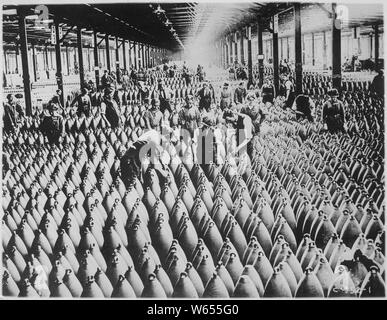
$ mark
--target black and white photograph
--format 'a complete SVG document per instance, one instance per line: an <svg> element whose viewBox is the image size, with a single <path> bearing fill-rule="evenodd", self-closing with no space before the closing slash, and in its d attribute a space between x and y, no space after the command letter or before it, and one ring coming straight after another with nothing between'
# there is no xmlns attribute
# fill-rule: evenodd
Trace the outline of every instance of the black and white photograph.
<svg viewBox="0 0 387 320"><path fill-rule="evenodd" d="M194 314L238 314L238 305L229 300L229 307L200 305L200 299L235 300L346 300L385 299L385 206L384 5L382 1L307 2L251 1L108 1L6 1L1 2L2 140L1 255L1 299L124 300L151 300L152 306L147 315L163 314L156 300L196 300L198 309L188 310ZM186 311L177 306L167 310L172 318Z"/></svg>

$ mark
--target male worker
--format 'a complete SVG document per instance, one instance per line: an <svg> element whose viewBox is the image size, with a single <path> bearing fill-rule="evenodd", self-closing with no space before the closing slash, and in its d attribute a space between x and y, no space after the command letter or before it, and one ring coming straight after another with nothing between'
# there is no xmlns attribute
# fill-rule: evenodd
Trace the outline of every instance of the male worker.
<svg viewBox="0 0 387 320"><path fill-rule="evenodd" d="M42 133L46 136L50 144L54 144L59 145L64 134L64 130L63 119L59 112L59 107L57 103L50 102L48 107L49 115L45 115L41 124L40 125L40 129Z"/></svg>
<svg viewBox="0 0 387 320"><path fill-rule="evenodd" d="M7 101L4 105L4 111L3 116L4 126L3 130L6 132L16 132L19 125L19 121L24 115L22 108L18 102L13 94L8 94L7 97Z"/></svg>
<svg viewBox="0 0 387 320"><path fill-rule="evenodd" d="M240 82L238 86L235 90L234 95L234 103L236 104L240 103L244 105L247 94L247 91L245 87L243 82Z"/></svg>
<svg viewBox="0 0 387 320"><path fill-rule="evenodd" d="M88 118L91 114L91 106L92 108L90 97L88 94L88 91L84 86L81 90L81 94L76 97L71 104L70 107L73 107L75 103L76 105L77 103L77 112L78 116L79 116L84 113Z"/></svg>
<svg viewBox="0 0 387 320"><path fill-rule="evenodd" d="M333 133L340 132L345 132L345 120L344 107L342 102L338 98L339 94L337 89L332 89L329 93L330 99L324 103L322 115L323 121L326 125L329 132Z"/></svg>
<svg viewBox="0 0 387 320"><path fill-rule="evenodd" d="M107 87L104 91L104 95L101 104L101 114L104 119L109 122L110 126L113 128L120 126L121 122L120 114L120 110L117 103L113 97L114 95L114 91L113 87Z"/></svg>
<svg viewBox="0 0 387 320"><path fill-rule="evenodd" d="M212 102L214 102L214 98L212 92L212 91L209 87L208 83L204 81L203 86L199 91L198 90L197 97L199 97L199 109L201 112L204 108L204 110L209 110L210 107Z"/></svg>
<svg viewBox="0 0 387 320"><path fill-rule="evenodd" d="M384 70L382 69L380 69L378 73L374 78L371 85L371 91L381 98L384 98Z"/></svg>
<svg viewBox="0 0 387 320"><path fill-rule="evenodd" d="M168 110L170 114L171 112L172 114L171 102L171 98L172 100L173 96L172 92L170 88L165 86L164 82L160 79L158 88L159 92L160 106L160 110L163 114L165 110Z"/></svg>

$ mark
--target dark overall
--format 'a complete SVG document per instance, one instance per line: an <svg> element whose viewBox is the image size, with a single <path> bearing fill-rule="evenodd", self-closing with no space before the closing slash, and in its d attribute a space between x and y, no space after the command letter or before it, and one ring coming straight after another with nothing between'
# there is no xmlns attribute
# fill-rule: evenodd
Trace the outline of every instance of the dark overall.
<svg viewBox="0 0 387 320"><path fill-rule="evenodd" d="M42 133L46 136L50 144L57 144L59 143L59 139L62 133L63 127L63 118L60 116L53 116L49 115L51 116L45 116L40 126L40 129Z"/></svg>
<svg viewBox="0 0 387 320"><path fill-rule="evenodd" d="M323 120L326 122L329 132L334 133L340 131L344 131L344 111L342 103L339 101L335 103L330 102L332 101L328 101L324 104L323 111Z"/></svg>
<svg viewBox="0 0 387 320"><path fill-rule="evenodd" d="M274 90L273 86L269 86L263 85L262 88L262 101L263 103L267 103L268 102L273 103L274 95Z"/></svg>

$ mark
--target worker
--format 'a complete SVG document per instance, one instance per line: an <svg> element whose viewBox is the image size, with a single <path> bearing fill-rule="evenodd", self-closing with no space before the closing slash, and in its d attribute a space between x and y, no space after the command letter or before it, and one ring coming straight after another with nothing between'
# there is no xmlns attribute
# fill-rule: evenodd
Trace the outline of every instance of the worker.
<svg viewBox="0 0 387 320"><path fill-rule="evenodd" d="M59 113L59 108L58 104L51 102L48 107L49 114L44 116L42 123L40 125L40 129L42 133L46 136L50 144L54 144L59 145L64 135L64 131L63 118Z"/></svg>
<svg viewBox="0 0 387 320"><path fill-rule="evenodd" d="M114 92L114 90L112 86L105 88L104 93L104 95L101 104L101 114L105 121L107 121L109 125L113 128L120 126L121 122L120 114L120 110L117 103L113 98Z"/></svg>
<svg viewBox="0 0 387 320"><path fill-rule="evenodd" d="M384 70L382 69L380 69L378 73L374 78L371 85L371 91L381 98L384 98Z"/></svg>
<svg viewBox="0 0 387 320"><path fill-rule="evenodd" d="M65 111L60 102L60 96L56 95L55 94L51 100L50 99L49 105L50 103L55 104L57 105L59 114L64 115L64 111Z"/></svg>
<svg viewBox="0 0 387 320"><path fill-rule="evenodd" d="M131 67L130 70L131 70L130 75L130 79L133 81L131 82L137 83L138 79L137 74L137 72L135 68Z"/></svg>
<svg viewBox="0 0 387 320"><path fill-rule="evenodd" d="M235 90L234 95L234 103L236 104L240 103L244 105L247 94L247 91L245 87L243 82L240 82L238 86Z"/></svg>
<svg viewBox="0 0 387 320"><path fill-rule="evenodd" d="M201 116L200 112L194 103L194 97L191 95L187 95L184 108L179 112L179 123L182 129L184 129L188 131L190 135L191 138L194 138L195 132L200 126L201 124Z"/></svg>
<svg viewBox="0 0 387 320"><path fill-rule="evenodd" d="M229 87L229 85L228 83L224 83L223 87L220 94L220 108L223 110L230 107L232 102L232 93Z"/></svg>
<svg viewBox="0 0 387 320"><path fill-rule="evenodd" d="M24 113L22 108L21 106L17 101L14 95L12 94L8 94L7 97L7 101L4 105L4 109L3 118L4 126L3 130L6 132L16 132L19 126L20 121L23 116L24 118Z"/></svg>
<svg viewBox="0 0 387 320"><path fill-rule="evenodd" d="M285 99L285 103L284 107L285 109L290 108L292 107L295 97L295 90L293 81L291 76L285 75L284 78Z"/></svg>
<svg viewBox="0 0 387 320"><path fill-rule="evenodd" d="M143 68L140 68L138 72L137 73L137 81L141 81L144 82L146 81L146 77L145 72Z"/></svg>
<svg viewBox="0 0 387 320"><path fill-rule="evenodd" d="M183 67L183 77L185 80L186 86L190 86L192 82L193 76L192 74L186 66L185 67L184 69Z"/></svg>
<svg viewBox="0 0 387 320"><path fill-rule="evenodd" d="M120 160L120 164L121 178L127 188L131 186L137 178L143 183L143 173L141 169L144 165L144 163L149 163L156 171L161 181L160 180L161 185L168 181L168 176L169 172L166 168L166 161L160 160L161 148L161 134L154 130L149 130L141 135L131 146L125 153Z"/></svg>
<svg viewBox="0 0 387 320"><path fill-rule="evenodd" d="M309 122L313 122L314 120L315 105L312 99L308 96L304 94L300 94L295 99L293 104L292 109L296 114L296 119L299 120L307 119Z"/></svg>
<svg viewBox="0 0 387 320"><path fill-rule="evenodd" d="M273 104L273 101L276 94L274 85L272 83L270 79L265 79L264 83L262 86L261 91L262 97L262 101L264 104L268 103Z"/></svg>
<svg viewBox="0 0 387 320"><path fill-rule="evenodd" d="M330 99L324 103L323 108L322 117L325 124L329 132L333 133L340 132L345 132L345 120L344 107L342 102L338 98L339 94L337 89L333 89L328 92Z"/></svg>
<svg viewBox="0 0 387 320"><path fill-rule="evenodd" d="M171 102L171 98L172 100L173 96L172 92L170 88L165 86L164 82L160 79L158 88L159 92L160 106L160 110L163 114L167 109L169 113L172 113Z"/></svg>
<svg viewBox="0 0 387 320"><path fill-rule="evenodd" d="M209 109L211 105L214 101L213 93L209 86L208 82L203 82L203 86L202 87L198 92L196 96L199 98L199 109L200 111L205 110L209 110Z"/></svg>
<svg viewBox="0 0 387 320"><path fill-rule="evenodd" d="M108 70L104 70L104 73L101 78L101 86L104 88L108 87L113 81L113 79L110 74L109 76Z"/></svg>
<svg viewBox="0 0 387 320"><path fill-rule="evenodd" d="M64 108L61 103L60 100L61 102L62 91L61 89L57 89L55 94L49 102L54 101L54 103L58 103L59 105L59 112L62 113L64 112Z"/></svg>
<svg viewBox="0 0 387 320"><path fill-rule="evenodd" d="M161 128L162 118L163 120L163 115L161 111L160 110L160 100L158 99L152 99L151 105L152 105L150 109L146 112L144 116L145 120L146 128L148 129L152 129L156 130L160 132Z"/></svg>
<svg viewBox="0 0 387 320"><path fill-rule="evenodd" d="M222 141L222 132L219 126L221 122L221 115L218 109L215 104L211 104L208 108L202 110L201 115L201 125L200 129L198 133L198 142L195 156L198 160L198 162L206 167L212 162L217 164L221 164L222 160L225 156L225 152L224 147Z"/></svg>
<svg viewBox="0 0 387 320"><path fill-rule="evenodd" d="M259 106L258 102L254 95L255 94L249 94L246 99L247 103L243 105L240 111L240 113L244 114L250 117L253 125L253 133L257 133L259 132L259 128L265 117L264 113L263 112Z"/></svg>
<svg viewBox="0 0 387 320"><path fill-rule="evenodd" d="M204 81L205 77L205 72L203 66L199 65L198 64L197 70L197 74L199 82L200 82Z"/></svg>
<svg viewBox="0 0 387 320"><path fill-rule="evenodd" d="M77 112L78 116L79 116L84 113L88 118L91 114L91 102L90 98L88 94L88 91L84 86L81 90L81 94L76 97L70 105L70 107L73 107L76 103L77 107Z"/></svg>
<svg viewBox="0 0 387 320"><path fill-rule="evenodd" d="M265 118L265 115L259 105L257 100L253 94L247 95L247 103L241 108L240 113L249 117L251 119L243 119L243 125L240 129L247 131L245 139L249 139L246 146L249 156L253 156L253 137L257 136L260 131L260 127L262 123Z"/></svg>
<svg viewBox="0 0 387 320"><path fill-rule="evenodd" d="M138 81L137 86L139 90L141 98L141 102L142 101L146 103L150 103L149 102L150 91L149 86L145 85L146 84L142 81Z"/></svg>

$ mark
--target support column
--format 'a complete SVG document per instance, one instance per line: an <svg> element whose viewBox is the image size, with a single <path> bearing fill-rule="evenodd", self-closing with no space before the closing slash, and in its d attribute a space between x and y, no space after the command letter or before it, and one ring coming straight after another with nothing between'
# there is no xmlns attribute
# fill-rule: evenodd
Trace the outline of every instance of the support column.
<svg viewBox="0 0 387 320"><path fill-rule="evenodd" d="M259 83L259 87L261 88L263 84L264 71L264 67L263 60L264 62L263 55L263 40L262 36L263 30L263 26L258 23L257 25L258 43L258 56L259 54L258 61L258 65Z"/></svg>
<svg viewBox="0 0 387 320"><path fill-rule="evenodd" d="M133 63L132 58L132 53L131 42L129 39L128 44L128 69L132 67Z"/></svg>
<svg viewBox="0 0 387 320"><path fill-rule="evenodd" d="M119 48L118 37L115 37L115 57L116 71L116 75L118 75L118 72L120 68L119 52Z"/></svg>
<svg viewBox="0 0 387 320"><path fill-rule="evenodd" d="M4 57L4 64L5 70L4 70L7 75L9 72L8 63L7 52L5 49L3 53Z"/></svg>
<svg viewBox="0 0 387 320"><path fill-rule="evenodd" d="M151 55L151 49L149 45L147 46L148 52L148 56L147 54L148 58L148 68L152 68L152 63L150 53Z"/></svg>
<svg viewBox="0 0 387 320"><path fill-rule="evenodd" d="M55 26L56 42L55 47L56 67L56 79L58 88L61 92L60 101L62 106L64 107L64 99L63 80L62 67L61 54L61 50L59 34L59 22L56 18L54 21Z"/></svg>
<svg viewBox="0 0 387 320"><path fill-rule="evenodd" d="M341 91L341 21L337 18L336 7L336 3L332 3L332 60L332 77L333 87Z"/></svg>
<svg viewBox="0 0 387 320"><path fill-rule="evenodd" d="M19 23L20 46L21 52L23 82L24 90L24 94L26 110L26 115L28 116L32 115L31 87L29 71L28 60L28 52L27 37L25 19L25 12L22 8L18 9Z"/></svg>
<svg viewBox="0 0 387 320"><path fill-rule="evenodd" d="M289 63L290 56L290 52L289 41L289 37L285 38L288 40L286 40L287 50L287 60Z"/></svg>
<svg viewBox="0 0 387 320"><path fill-rule="evenodd" d="M235 46L234 61L232 62L238 61L239 63L238 56L238 52L237 37L237 32L235 32L234 35L234 48Z"/></svg>
<svg viewBox="0 0 387 320"><path fill-rule="evenodd" d="M139 69L143 67L141 55L141 44L139 43L137 43L137 58L136 56L138 67Z"/></svg>
<svg viewBox="0 0 387 320"><path fill-rule="evenodd" d="M138 57L137 48L137 44L135 41L133 46L134 52L134 63L135 69L138 69Z"/></svg>
<svg viewBox="0 0 387 320"><path fill-rule="evenodd" d="M122 43L123 51L123 67L126 71L127 70L127 66L126 53L126 41L124 38Z"/></svg>
<svg viewBox="0 0 387 320"><path fill-rule="evenodd" d="M378 25L376 25L374 26L375 34L375 42L374 46L375 52L374 54L375 58L375 66L377 70L378 68L379 50L379 30Z"/></svg>
<svg viewBox="0 0 387 320"><path fill-rule="evenodd" d="M81 88L83 88L85 81L84 71L83 54L82 35L81 27L78 27L77 30L77 40L78 56L79 68L79 72Z"/></svg>
<svg viewBox="0 0 387 320"><path fill-rule="evenodd" d="M277 31L274 27L273 34L273 58L274 84L276 92L280 91L279 90L279 67L278 40L278 29ZM274 26L274 16L272 19Z"/></svg>
<svg viewBox="0 0 387 320"><path fill-rule="evenodd" d="M315 66L315 40L314 33L312 33L312 65Z"/></svg>
<svg viewBox="0 0 387 320"><path fill-rule="evenodd" d="M137 43L137 47L138 57L137 56L138 62L138 67L141 68L143 67L142 54L142 47L140 43Z"/></svg>
<svg viewBox="0 0 387 320"><path fill-rule="evenodd" d="M295 32L295 58L296 88L296 94L301 94L302 92L302 55L301 32L301 12L300 3L295 3L294 6L294 10Z"/></svg>
<svg viewBox="0 0 387 320"><path fill-rule="evenodd" d="M51 69L53 69L54 68L53 63L53 54L52 50L49 50L50 56L51 65Z"/></svg>
<svg viewBox="0 0 387 320"><path fill-rule="evenodd" d="M226 62L225 67L227 68L230 63L231 57L231 48L230 43L228 37L226 39L226 60L225 58Z"/></svg>
<svg viewBox="0 0 387 320"><path fill-rule="evenodd" d="M136 44L138 45L138 58L137 56L138 62L138 67L141 68L145 65L143 65L142 56L142 47L140 43Z"/></svg>
<svg viewBox="0 0 387 320"><path fill-rule="evenodd" d="M37 64L36 57L36 53L35 46L36 45L32 44L32 60L33 66L34 82L38 81L37 80L37 67L36 62Z"/></svg>
<svg viewBox="0 0 387 320"><path fill-rule="evenodd" d="M120 66L118 65L120 65L119 52L119 42L118 37L115 37L116 46L115 49L115 57L116 65Z"/></svg>
<svg viewBox="0 0 387 320"><path fill-rule="evenodd" d="M327 44L326 31L324 31L323 34L323 68L324 70L327 69Z"/></svg>
<svg viewBox="0 0 387 320"><path fill-rule="evenodd" d="M248 66L248 88L251 84L252 86L253 81L252 62L252 50L251 31L251 27L249 26L247 30L247 42Z"/></svg>
<svg viewBox="0 0 387 320"><path fill-rule="evenodd" d="M224 69L226 69L228 65L229 57L228 58L229 49L228 40L226 36L223 40L224 44L224 61L223 65L222 65Z"/></svg>
<svg viewBox="0 0 387 320"><path fill-rule="evenodd" d="M224 40L225 39L221 39L219 43L218 42L218 47L220 44L220 51L218 48L218 55L220 52L220 65L224 70L225 68L226 63L225 60L226 55L225 52L226 48Z"/></svg>
<svg viewBox="0 0 387 320"><path fill-rule="evenodd" d="M70 75L70 66L69 57L68 46L66 43L65 50L66 61L67 71L67 75Z"/></svg>
<svg viewBox="0 0 387 320"><path fill-rule="evenodd" d="M15 57L16 69L16 73L19 73L20 72L18 58L19 52L18 48L18 44L16 42L16 48Z"/></svg>
<svg viewBox="0 0 387 320"><path fill-rule="evenodd" d="M107 69L110 73L111 70L110 59L110 46L109 35L107 34L105 34L106 55L106 59Z"/></svg>
<svg viewBox="0 0 387 320"><path fill-rule="evenodd" d="M45 70L49 70L48 54L47 44L45 44L44 53L44 54Z"/></svg>
<svg viewBox="0 0 387 320"><path fill-rule="evenodd" d="M96 87L98 90L99 84L99 66L98 47L98 43L97 32L95 31L93 32L94 42L94 46L93 50L94 54L94 63L95 79Z"/></svg>
<svg viewBox="0 0 387 320"><path fill-rule="evenodd" d="M149 48L147 44L146 46L144 43L145 62L145 67L148 68L149 68L149 61L148 52Z"/></svg>
<svg viewBox="0 0 387 320"><path fill-rule="evenodd" d="M223 62L222 66L224 70L225 69L228 67L229 63L229 45L226 37L223 41L224 45L223 54Z"/></svg>
<svg viewBox="0 0 387 320"><path fill-rule="evenodd" d="M240 46L241 64L243 64L247 61L244 60L244 30L241 30L240 33Z"/></svg>
<svg viewBox="0 0 387 320"><path fill-rule="evenodd" d="M143 52L144 58L143 56L144 61L144 65L146 69L148 68L148 64L147 53L147 45L145 44L143 44Z"/></svg>
<svg viewBox="0 0 387 320"><path fill-rule="evenodd" d="M90 54L90 52L89 47L88 49L87 47L87 51L88 65L88 70L90 73L91 69Z"/></svg>

